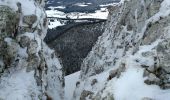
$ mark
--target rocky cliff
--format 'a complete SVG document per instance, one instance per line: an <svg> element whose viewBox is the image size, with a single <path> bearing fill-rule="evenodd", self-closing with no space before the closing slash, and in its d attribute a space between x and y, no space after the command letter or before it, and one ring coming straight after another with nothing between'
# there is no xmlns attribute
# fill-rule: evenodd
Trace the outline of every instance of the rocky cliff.
<svg viewBox="0 0 170 100"><path fill-rule="evenodd" d="M169 100L170 96L170 44L169 46L170 40L170 1L168 0L122 0L119 4L110 8L110 13L106 27L106 29L102 36L100 37L95 45L92 50L85 59L82 64L81 69L80 81L77 82L75 91L73 96L73 100L77 99L78 100L128 100Z"/></svg>
<svg viewBox="0 0 170 100"><path fill-rule="evenodd" d="M54 51L49 49L47 45L43 41L46 34L47 26L48 25L44 8L43 8L45 4L43 0L0 0L0 89L0 100L47 100L45 99L52 100L63 100L63 90L62 85L63 83L62 68L58 60L55 55Z"/></svg>

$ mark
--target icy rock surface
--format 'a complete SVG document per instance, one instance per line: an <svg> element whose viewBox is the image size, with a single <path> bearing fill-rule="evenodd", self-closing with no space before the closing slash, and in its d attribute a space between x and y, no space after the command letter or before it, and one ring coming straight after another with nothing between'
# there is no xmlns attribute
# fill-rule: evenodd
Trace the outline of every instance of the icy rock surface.
<svg viewBox="0 0 170 100"><path fill-rule="evenodd" d="M46 34L47 29L47 25L48 25L44 8L44 0L0 0L0 100L47 100L45 99L52 100L50 99L57 100L63 100L63 81L62 68L58 60L55 55L54 51L48 48L48 47L43 41Z"/></svg>
<svg viewBox="0 0 170 100"><path fill-rule="evenodd" d="M88 55L83 62L81 67L80 82L80 86L75 89L73 97L73 100L90 100L153 100L168 100L170 97L170 51L169 53L170 47L169 45L170 41L170 15L170 0L123 0L117 5L109 8L109 12L110 11L107 24L106 29L102 36L100 37L90 53ZM92 84L94 79L97 80L95 84Z"/></svg>

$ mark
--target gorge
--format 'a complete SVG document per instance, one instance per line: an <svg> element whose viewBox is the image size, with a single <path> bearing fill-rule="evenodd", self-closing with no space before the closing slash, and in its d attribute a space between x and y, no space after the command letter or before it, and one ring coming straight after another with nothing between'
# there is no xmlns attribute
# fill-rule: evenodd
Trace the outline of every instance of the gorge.
<svg viewBox="0 0 170 100"><path fill-rule="evenodd" d="M170 96L170 17L170 0L122 0L108 8L109 14L106 22L84 25L72 28L49 44L48 44L51 48L56 46L55 51L49 48L44 41L48 27L48 19L44 9L45 5L44 0L0 0L0 100L169 100ZM74 70L75 73L67 72L71 75L64 76L65 72L62 56L60 54L76 56L77 54L68 52L67 49L63 49L59 46L69 47L70 50L83 55L81 63L77 64L80 70ZM61 41L64 45L56 44ZM82 50L86 50L90 43L90 46L86 52ZM82 38L80 33L84 33ZM69 63L64 65L69 67Z"/></svg>

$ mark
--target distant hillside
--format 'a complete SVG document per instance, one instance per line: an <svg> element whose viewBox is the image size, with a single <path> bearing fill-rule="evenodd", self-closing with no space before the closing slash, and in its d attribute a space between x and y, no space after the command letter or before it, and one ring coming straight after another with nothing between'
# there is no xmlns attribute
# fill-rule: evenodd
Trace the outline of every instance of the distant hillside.
<svg viewBox="0 0 170 100"><path fill-rule="evenodd" d="M100 9L100 5L103 5L115 2L115 3L121 1L119 0L48 0L46 5L46 9L48 9L48 7L52 6L54 7L59 6L63 6L67 7L64 9L58 8L56 9L62 11L66 13L73 12L94 12L96 10ZM79 6L76 4L81 4L86 5L88 6Z"/></svg>

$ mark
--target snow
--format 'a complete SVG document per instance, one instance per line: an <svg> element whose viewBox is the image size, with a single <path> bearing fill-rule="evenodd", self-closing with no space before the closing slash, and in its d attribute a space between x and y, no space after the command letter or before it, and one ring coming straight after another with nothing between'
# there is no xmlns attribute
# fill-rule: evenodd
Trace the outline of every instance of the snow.
<svg viewBox="0 0 170 100"><path fill-rule="evenodd" d="M59 21L56 19L55 18L54 22L50 21L48 27L50 29L54 28L58 26L62 26L66 24L63 23L63 24Z"/></svg>
<svg viewBox="0 0 170 100"><path fill-rule="evenodd" d="M139 47L139 50L136 55L138 54L142 54L140 53L150 51L155 47L159 44L159 43L163 41L164 40L158 39L150 45L146 45L142 46Z"/></svg>
<svg viewBox="0 0 170 100"><path fill-rule="evenodd" d="M80 81L79 80L80 71L76 72L70 75L66 76L65 77L65 89L64 87L65 93L65 99L63 100L70 100L73 96L74 90L76 87L76 82Z"/></svg>
<svg viewBox="0 0 170 100"><path fill-rule="evenodd" d="M142 75L143 75L143 70L139 68L131 68L127 69L125 73L123 73L121 77L115 81L117 82L114 83L114 91L113 89L115 100L141 100L145 97L151 98L155 100L169 100L170 96L170 90L161 90L158 86L154 85L147 85L144 83L144 79Z"/></svg>
<svg viewBox="0 0 170 100"><path fill-rule="evenodd" d="M157 13L153 16L147 20L146 19L145 25L142 30L141 35L140 33L139 37L137 36L139 39L138 40L142 38L145 32L147 27L149 24L150 23L154 23L158 21L158 19L159 21L162 16L163 18L169 15L170 13L170 0L164 0L161 4L161 6L158 13Z"/></svg>
<svg viewBox="0 0 170 100"><path fill-rule="evenodd" d="M18 56L25 58L29 57L28 56L27 52L27 48L26 47L24 48L19 48L18 52Z"/></svg>
<svg viewBox="0 0 170 100"><path fill-rule="evenodd" d="M151 51L153 50L155 46L157 46L159 42L161 42L162 41L158 39L158 40L151 44L152 45L147 45L141 46L139 50L134 56L132 55L126 58L126 64L127 70L123 73L122 74L120 78L112 80L113 84L113 92L115 99L116 100L140 100L146 97L149 98L151 98L155 100L169 100L170 96L170 90L162 90L156 85L148 85L144 83L145 77L143 77L143 75L144 69L140 66L143 61L141 60L147 60L143 62L145 63L143 64L148 64L152 65L153 63L152 59L151 58L149 59L145 58L143 59L141 54L144 52ZM135 62L135 59L137 58L140 60L139 63Z"/></svg>
<svg viewBox="0 0 170 100"><path fill-rule="evenodd" d="M66 17L64 12L63 12L56 10L46 10L47 16L48 17L52 17L65 18Z"/></svg>
<svg viewBox="0 0 170 100"><path fill-rule="evenodd" d="M89 5L85 5L81 4L76 6L85 7Z"/></svg>
<svg viewBox="0 0 170 100"><path fill-rule="evenodd" d="M10 38L5 38L4 41L7 42L8 45L11 45L12 41L12 39Z"/></svg>
<svg viewBox="0 0 170 100"><path fill-rule="evenodd" d="M59 6L55 7L51 6L47 8L51 8L49 9L54 10L56 8L61 9L65 9L67 7L63 6Z"/></svg>
<svg viewBox="0 0 170 100"><path fill-rule="evenodd" d="M106 35L106 37L101 37L104 38L102 42L101 40L100 46L106 48L104 52L106 53L102 56L107 56L107 60L101 58L101 59L93 63L95 63L95 67L96 69L98 65L103 65L105 69L106 66L102 64L105 61L110 61L112 62L114 57L118 57L119 58L115 65L111 65L109 70L106 70L102 73L86 78L83 77L81 81L80 88L76 88L74 93L75 93L77 97L73 100L79 100L80 95L83 90L88 90L93 92L95 96L98 92L100 96L100 92L103 98L109 94L113 94L115 100L142 100L145 98L150 98L154 100L169 100L170 96L170 89L163 90L157 85L148 85L143 82L148 78L143 76L144 70L145 69L141 67L141 65L152 66L154 65L154 56L158 55L157 54L155 46L156 47L160 42L164 41L158 38L155 42L154 42L149 45L147 45L139 46L139 51L132 55L132 49L129 49L129 51L126 51L126 55L122 57L121 56L122 52L124 51L123 49L117 50L119 52L114 53L114 47L110 48L111 44L109 44L114 42L114 45L120 44L120 41L113 41L109 40L110 36L111 35ZM165 0L161 3L161 7L158 13L157 13L146 21L145 26L142 32L143 33L145 32L148 24L151 23L155 23L155 22L160 20L160 17L165 17L169 15L170 13L170 0ZM126 64L125 65L125 72L121 72L121 74L119 78L115 77L113 78L109 81L107 81L108 75L109 77L109 71L112 70L119 68L122 63ZM99 81L93 86L91 86L91 82L93 79L97 79ZM94 50L94 51L91 52L91 55L89 55L89 58L93 59L97 59L94 57L92 57L94 53L98 52ZM147 52L151 53L149 54L143 57L143 53ZM169 32L168 31L169 27L166 27L165 29L168 33L166 33L167 37ZM135 10L135 16L137 19L137 10ZM126 38L125 41L129 42L128 39L132 39L130 38ZM91 73L91 70L89 68L88 73L92 74ZM124 2L124 0L121 0L120 4ZM123 30L123 32L128 33L127 31ZM142 36L143 38L143 34L138 34ZM123 28L127 29L126 26ZM130 32L131 34L134 32ZM138 38L137 41L139 41ZM88 76L88 74L85 75ZM129 37L131 36L130 34Z"/></svg>
<svg viewBox="0 0 170 100"><path fill-rule="evenodd" d="M158 40L151 44L152 45L147 45L141 46L138 52L134 55L129 55L125 60L125 62L127 70L121 74L121 77L117 79L116 78L112 79L113 87L113 89L112 89L115 99L116 100L140 100L144 98L145 97L151 98L155 100L170 100L167 98L170 98L170 90L161 90L158 86L154 85L147 85L144 83L145 77L143 77L143 73L144 69L140 66L143 61L145 65L146 64L151 65L153 64L153 62L152 58L146 59L148 58L145 58L143 59L141 54L144 52L151 51L153 51L154 47L158 45L158 43L162 41L158 39ZM136 58L140 60L139 63L135 62L135 60Z"/></svg>
<svg viewBox="0 0 170 100"><path fill-rule="evenodd" d="M34 78L34 74L33 70L32 72L27 72L24 70L19 70L21 71L17 71L8 75L9 76L3 77L1 78L0 87L1 88L0 95L0 99L5 100L31 100L33 99L38 100L39 91L38 90L36 82ZM35 97L32 98L30 97L31 95Z"/></svg>
<svg viewBox="0 0 170 100"><path fill-rule="evenodd" d="M151 98L154 100L169 100L170 96L170 89L164 90L160 89L160 87L156 85L148 85L144 83L146 77L143 77L144 68L141 67L142 64L149 65L147 66L152 66L154 63L152 54L151 56L144 57L143 58L142 53L147 52L155 52L155 48L162 40L159 39L149 45L144 45L139 47L139 51L133 55L129 54L122 58L120 58L116 65L111 67L109 70L105 70L105 71L97 75L92 76L87 78L87 79L81 81L81 83L80 88L76 88L75 90L76 96L77 94L76 100L80 100L78 99L81 94L82 90L87 90L91 91L95 94L100 91L102 91L101 97L102 96L103 97L108 96L109 93L113 94L115 100L141 100L145 98ZM115 77L111 79L113 80L107 81L107 80L110 71L118 68L122 62L125 63L126 70L124 71L126 72L122 72L119 78ZM91 83L93 79L97 79L98 82L93 86L91 86ZM136 59L140 60L138 61L140 62L136 62ZM99 63L100 61L96 62ZM68 84L67 81L66 84Z"/></svg>
<svg viewBox="0 0 170 100"><path fill-rule="evenodd" d="M73 19L77 19L80 18L78 19L86 18L90 18L103 19L107 19L108 13L109 13L107 9L101 8L100 10L96 10L95 13L86 13L74 12L66 14L63 12L56 10L46 10L47 16L50 17L65 18L69 17L69 18Z"/></svg>
<svg viewBox="0 0 170 100"><path fill-rule="evenodd" d="M59 19L62 18L68 19L66 18L75 19L83 19L87 18L100 19L107 19L109 13L107 9L105 8L101 8L100 10L96 10L95 13L83 13L77 12L65 13L61 11L57 10L54 10L55 7L51 8L51 10L46 10L47 16L48 17L54 17ZM47 26L51 29L54 28L58 26L62 26L65 25L65 24L56 19L53 20L55 21L49 21L49 25Z"/></svg>
<svg viewBox="0 0 170 100"><path fill-rule="evenodd" d="M43 8L44 4L42 0L42 4L37 3L35 0L0 0L0 5L4 5L8 6L14 10L14 11L18 11L17 2L20 2L22 7L22 12L20 15L20 22L19 27L27 28L31 30L32 28L34 32L26 32L22 34L18 34L17 38L14 39L10 38L5 38L4 42L5 40L9 46L18 46L14 48L16 53L15 58L9 59L12 61L8 63L12 66L5 67L7 68L3 69L3 73L1 73L0 82L0 100L39 100L43 94L44 93L46 93L51 97L57 100L61 100L63 96L63 90L62 83L63 81L61 68L62 68L59 61L55 56L54 51L50 49L49 48L43 41L44 38L47 30L47 26L43 25L46 17L46 15ZM31 41L28 42L32 42L36 41L38 43L30 50L32 51L36 50L37 60L39 61L43 61L44 59L43 65L45 66L41 71L37 69L36 68L36 72L32 71L30 72L26 72L26 69L37 64L31 62L33 61L28 59L30 55L27 54L28 50L27 47L23 48L20 47L18 42L19 42L22 36L27 36ZM28 15L36 15L37 17L37 21L31 26L33 27L26 27L29 26L23 23L22 22L22 18ZM42 85L38 86L37 76L40 76L41 81ZM5 63L1 62L3 58L0 58L0 65L2 65ZM40 49L42 54L41 56L40 54ZM43 74L41 75L36 75L38 74ZM40 66L36 66L37 68ZM45 98L44 96L41 98ZM39 31L42 30L42 32ZM39 62L36 63L39 64ZM28 30L23 30L26 31ZM13 54L13 49L12 51Z"/></svg>
<svg viewBox="0 0 170 100"><path fill-rule="evenodd" d="M89 6L85 3L78 3L74 4L74 5L82 7L84 7Z"/></svg>
<svg viewBox="0 0 170 100"><path fill-rule="evenodd" d="M107 19L109 13L107 8L108 6L118 4L116 3L109 3L111 4L101 5L101 7L98 11L97 9L94 13L87 13L75 12L65 13L54 8L65 9L65 6L49 7L51 10L46 10L47 16L48 17L54 17L59 19L62 18L68 19L66 18L75 19L83 19L87 18L100 19ZM64 24L59 21L55 20L53 21L55 22L49 21L49 24L50 22L49 27L50 29L54 28L58 26L63 26ZM92 5L92 3L78 3L74 4L74 5L82 7L86 7L87 6Z"/></svg>
<svg viewBox="0 0 170 100"><path fill-rule="evenodd" d="M18 3L16 2L20 2L22 7L23 14L26 15L30 15L34 13L35 13L36 8L34 2L34 0L1 0L0 3L0 5L5 5L9 6L15 10L16 12L18 9L18 8L16 4ZM30 10L27 10L28 9Z"/></svg>
<svg viewBox="0 0 170 100"><path fill-rule="evenodd" d="M46 16L45 12L44 14L44 9L41 9L38 4L36 4L34 0L1 0L0 3L0 5L4 5L8 6L14 10L15 11L19 10L18 9L17 4L18 2L21 3L21 8L22 12L21 17L29 15L36 15L37 17L37 21L33 24L33 28L36 28L34 27L39 25L37 24L41 24L43 27L42 23L43 25L43 18L47 17ZM20 20L20 25L18 26L26 26L24 25L26 24L22 23L22 19L20 19L21 21ZM40 6L43 6L43 4L40 4ZM43 33L44 31L46 29L43 29Z"/></svg>
<svg viewBox="0 0 170 100"><path fill-rule="evenodd" d="M110 4L100 5L100 7L106 7L110 6L117 5L117 3L108 3Z"/></svg>
<svg viewBox="0 0 170 100"><path fill-rule="evenodd" d="M34 13L36 12L34 11L38 10L36 8L33 0L32 1L28 0L22 0L18 1L21 2L22 10L25 16L26 15L30 15ZM30 9L31 8L33 9ZM28 9L30 10L27 10Z"/></svg>
<svg viewBox="0 0 170 100"><path fill-rule="evenodd" d="M104 9L105 10L102 9L100 10L96 10L95 13L90 13L86 15L80 15L79 18L92 18L103 19L107 19L109 11L108 13L108 11Z"/></svg>
<svg viewBox="0 0 170 100"><path fill-rule="evenodd" d="M120 2L118 3L123 4L124 2L125 1L130 1L128 0L120 0Z"/></svg>
<svg viewBox="0 0 170 100"><path fill-rule="evenodd" d="M48 95L56 100L62 100L63 94L63 89L62 84L61 84L63 80L62 75L62 70L61 72L62 66L60 64L59 59L55 57L54 53L54 50L49 49L47 45L44 43L42 43L43 47L43 51L45 55L43 56L45 56L45 60L48 67L48 68L47 72L43 71L43 79L42 79L44 86L48 86L46 88ZM52 57L53 55L54 57Z"/></svg>
<svg viewBox="0 0 170 100"><path fill-rule="evenodd" d="M86 3L87 5L91 5L93 3Z"/></svg>

